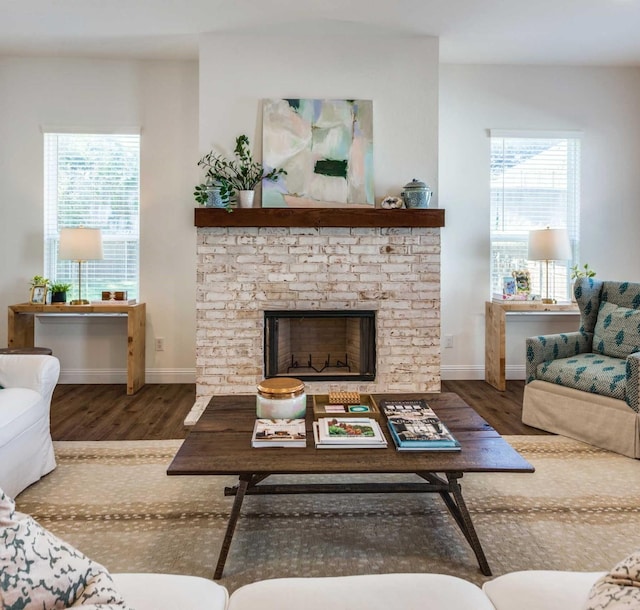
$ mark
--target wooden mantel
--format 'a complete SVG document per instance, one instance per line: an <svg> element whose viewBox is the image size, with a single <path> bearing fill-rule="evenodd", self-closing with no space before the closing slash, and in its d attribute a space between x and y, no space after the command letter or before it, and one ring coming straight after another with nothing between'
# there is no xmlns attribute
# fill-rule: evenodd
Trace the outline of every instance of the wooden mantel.
<svg viewBox="0 0 640 610"><path fill-rule="evenodd" d="M445 209L411 209L389 210L378 208L369 209L353 208L332 209L306 208L257 208L235 209L231 212L218 208L201 207L195 209L195 227L422 227L433 228L444 227Z"/></svg>

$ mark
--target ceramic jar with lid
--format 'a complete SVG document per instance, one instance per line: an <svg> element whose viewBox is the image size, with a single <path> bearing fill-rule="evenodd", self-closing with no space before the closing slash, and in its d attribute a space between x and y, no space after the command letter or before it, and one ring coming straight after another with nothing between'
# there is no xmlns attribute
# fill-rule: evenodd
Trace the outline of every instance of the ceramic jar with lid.
<svg viewBox="0 0 640 610"><path fill-rule="evenodd" d="M414 178L413 180L405 185L401 195L404 201L406 208L427 208L429 204L432 194L432 192L427 184Z"/></svg>
<svg viewBox="0 0 640 610"><path fill-rule="evenodd" d="M298 379L285 377L275 377L261 381L257 388L256 409L257 417L271 419L281 419L304 418L306 413L306 406L307 402L304 383Z"/></svg>

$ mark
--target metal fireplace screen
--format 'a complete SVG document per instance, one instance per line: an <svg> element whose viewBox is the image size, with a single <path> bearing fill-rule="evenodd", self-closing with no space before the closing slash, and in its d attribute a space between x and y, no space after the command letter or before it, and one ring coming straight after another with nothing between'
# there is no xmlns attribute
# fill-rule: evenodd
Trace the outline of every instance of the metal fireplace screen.
<svg viewBox="0 0 640 610"><path fill-rule="evenodd" d="M266 377L291 376L305 381L334 380L371 381L375 379L376 356L375 325L375 311L353 311L331 310L327 311L265 311L264 353Z"/></svg>

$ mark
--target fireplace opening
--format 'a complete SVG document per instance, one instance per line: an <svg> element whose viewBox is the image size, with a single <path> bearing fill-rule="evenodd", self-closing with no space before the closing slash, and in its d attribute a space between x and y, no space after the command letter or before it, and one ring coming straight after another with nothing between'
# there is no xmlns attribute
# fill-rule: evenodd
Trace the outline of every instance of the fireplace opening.
<svg viewBox="0 0 640 610"><path fill-rule="evenodd" d="M371 381L375 379L376 356L375 345L375 310L355 311L333 310L323 311L283 310L264 312L264 360L266 377L287 376L307 381L332 380Z"/></svg>

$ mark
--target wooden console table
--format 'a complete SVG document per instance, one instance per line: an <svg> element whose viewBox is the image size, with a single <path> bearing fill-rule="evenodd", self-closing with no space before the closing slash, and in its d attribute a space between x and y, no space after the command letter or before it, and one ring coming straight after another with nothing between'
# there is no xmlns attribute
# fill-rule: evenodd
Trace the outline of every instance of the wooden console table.
<svg viewBox="0 0 640 610"><path fill-rule="evenodd" d="M546 304L541 302L527 301L507 301L503 302L487 301L485 305L485 381L500 391L506 391L506 376L505 372L506 362L506 314L537 315L541 314L564 315L572 315L579 314L579 309L576 303L558 304Z"/></svg>
<svg viewBox="0 0 640 610"><path fill-rule="evenodd" d="M35 316L127 316L128 351L127 356L127 394L132 395L145 384L145 343L146 309L145 302L131 305L72 305L62 304L40 305L24 303L8 306L8 348L15 348L34 347Z"/></svg>

